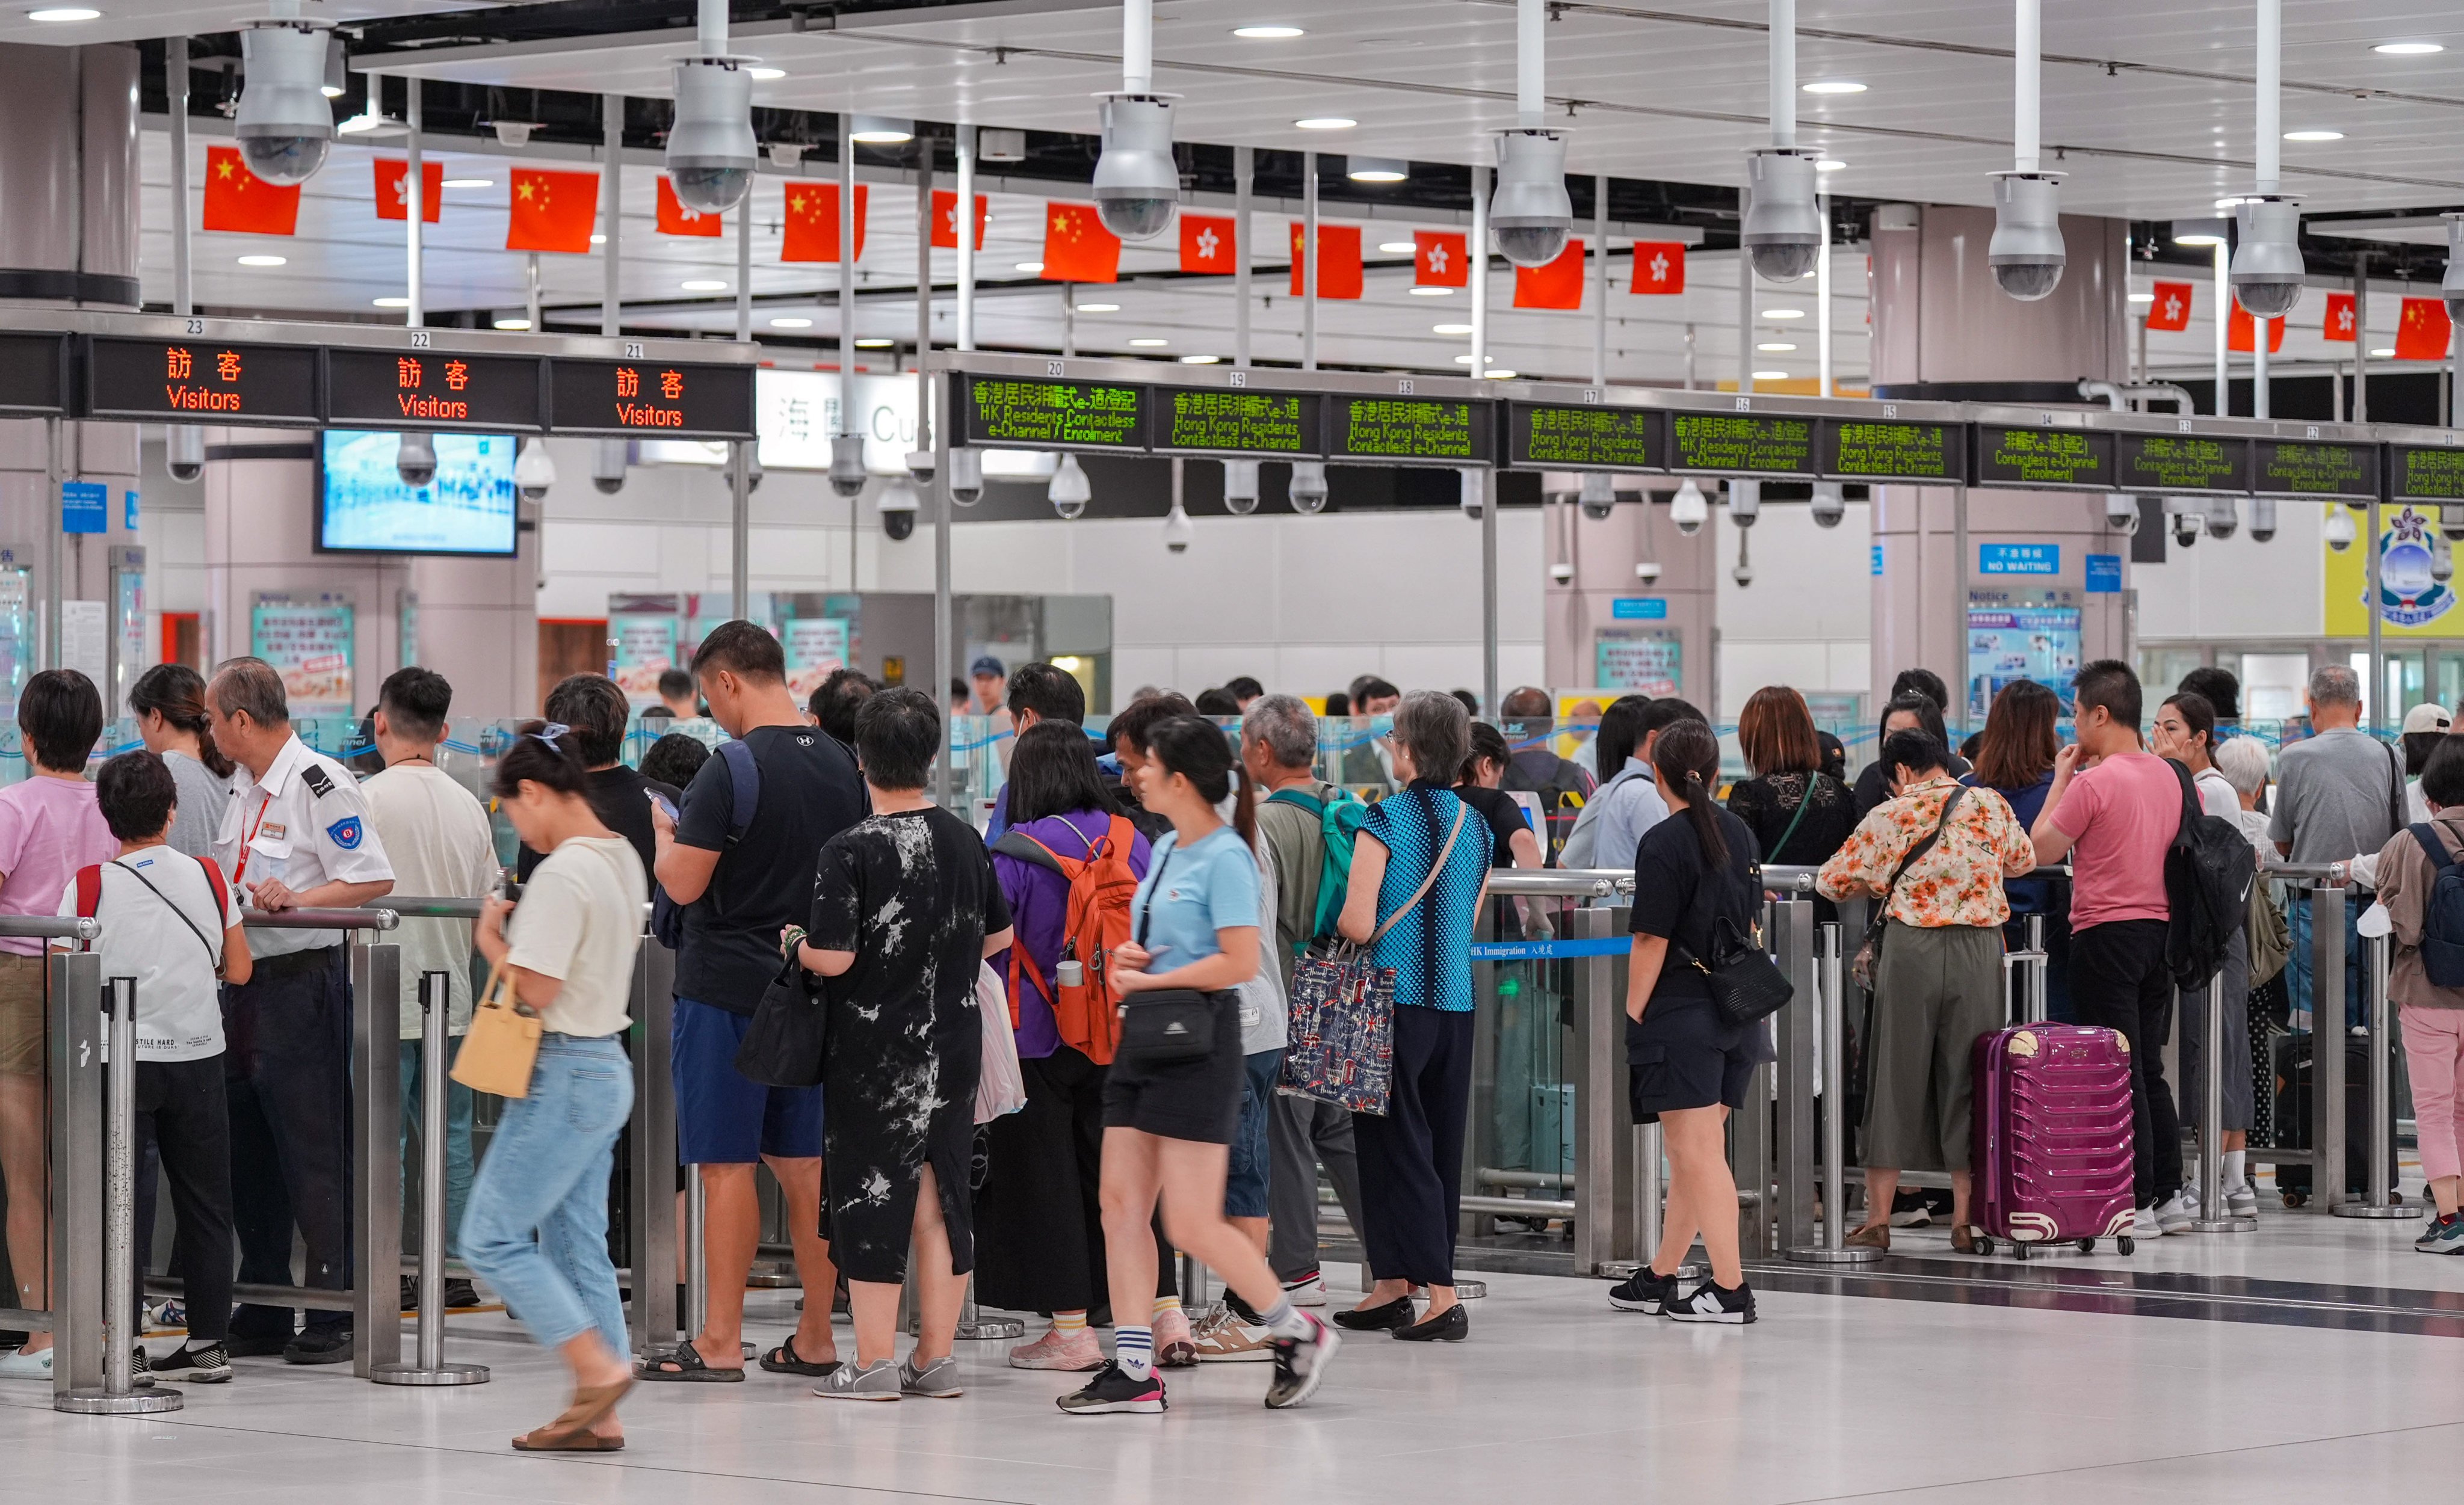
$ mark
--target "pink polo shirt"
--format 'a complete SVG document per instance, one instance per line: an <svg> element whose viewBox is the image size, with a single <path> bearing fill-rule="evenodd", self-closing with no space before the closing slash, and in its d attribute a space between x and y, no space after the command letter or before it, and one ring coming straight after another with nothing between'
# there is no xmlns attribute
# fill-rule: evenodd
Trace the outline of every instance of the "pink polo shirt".
<svg viewBox="0 0 2464 1505"><path fill-rule="evenodd" d="M2073 840L2071 922L2074 932L2101 924L2133 920L2167 920L2170 914L2164 881L2165 855L2179 828L2183 797L2179 777L2169 763L2145 752L2111 756L2072 778L2052 817L2056 827Z"/></svg>

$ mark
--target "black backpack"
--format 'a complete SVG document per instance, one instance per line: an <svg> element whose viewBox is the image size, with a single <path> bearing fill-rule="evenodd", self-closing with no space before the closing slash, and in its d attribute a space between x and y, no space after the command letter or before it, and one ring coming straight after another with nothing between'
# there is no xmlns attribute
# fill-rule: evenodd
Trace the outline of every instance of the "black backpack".
<svg viewBox="0 0 2464 1505"><path fill-rule="evenodd" d="M748 744L739 739L731 739L715 750L724 760L732 779L731 827L726 840L730 848L739 841L752 825L760 794L760 777L757 762ZM684 934L684 916L689 905L678 905L654 883L650 926L652 937L671 949L680 949Z"/></svg>
<svg viewBox="0 0 2464 1505"><path fill-rule="evenodd" d="M2177 987L2185 991L2203 990L2224 964L2232 939L2247 923L2249 894L2256 876L2256 858L2251 843L2236 823L2202 812L2191 774L2182 763L2167 759L2181 780L2183 806L2179 827L2165 856L2164 875L2169 913L2166 958Z"/></svg>
<svg viewBox="0 0 2464 1505"><path fill-rule="evenodd" d="M2423 821L2408 828L2432 865L2432 880L2423 902L2423 932L2419 951L2429 982L2439 988L2464 988L2464 870L2447 851L2445 843L2432 824Z"/></svg>

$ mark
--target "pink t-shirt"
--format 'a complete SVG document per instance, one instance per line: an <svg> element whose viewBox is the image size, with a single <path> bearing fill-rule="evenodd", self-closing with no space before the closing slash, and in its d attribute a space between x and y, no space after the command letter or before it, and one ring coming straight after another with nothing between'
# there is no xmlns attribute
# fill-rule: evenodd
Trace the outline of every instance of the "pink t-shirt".
<svg viewBox="0 0 2464 1505"><path fill-rule="evenodd" d="M2054 825L2073 840L2071 922L2074 932L2101 924L2133 920L2167 920L2169 912L2164 883L2165 855L2179 828L2183 796L2178 775L2167 761L2143 752L2114 756L2073 777L2053 816Z"/></svg>
<svg viewBox="0 0 2464 1505"><path fill-rule="evenodd" d="M120 847L99 811L95 785L88 781L33 775L0 791L0 915L55 915L61 892L78 868L115 859ZM32 955L41 954L46 943L36 938L0 937L0 950Z"/></svg>

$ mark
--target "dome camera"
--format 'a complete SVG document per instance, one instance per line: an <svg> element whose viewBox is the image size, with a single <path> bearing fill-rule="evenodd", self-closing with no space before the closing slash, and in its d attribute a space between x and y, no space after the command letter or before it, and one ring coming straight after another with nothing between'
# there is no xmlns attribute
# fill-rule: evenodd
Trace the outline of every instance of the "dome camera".
<svg viewBox="0 0 2464 1505"><path fill-rule="evenodd" d="M1995 174L1994 196L1997 222L1989 248L1989 266L2006 294L2019 301L2036 301L2050 294L2059 283L2066 259L2064 243L2058 221L2058 174L2008 172Z"/></svg>
<svg viewBox="0 0 2464 1505"><path fill-rule="evenodd" d="M556 481L556 469L542 439L531 438L522 441L514 469L514 481L521 498L535 502L542 500Z"/></svg>
<svg viewBox="0 0 2464 1505"><path fill-rule="evenodd" d="M1047 484L1047 496L1058 515L1065 519L1075 519L1083 514L1091 497L1091 487L1089 478L1073 453L1064 451L1061 455L1054 471Z"/></svg>
<svg viewBox="0 0 2464 1505"><path fill-rule="evenodd" d="M2342 505L2330 504L2322 529L2322 537L2333 551L2340 553L2349 550L2358 537L2358 529L2352 513Z"/></svg>
<svg viewBox="0 0 2464 1505"><path fill-rule="evenodd" d="M2272 318L2286 316L2297 306L2303 291L2304 264L2298 243L2299 225L2297 199L2281 195L2261 195L2246 198L2235 207L2239 242L2230 264L2229 280L2236 299L2255 316Z"/></svg>
<svg viewBox="0 0 2464 1505"><path fill-rule="evenodd" d="M1693 477L1686 477L1670 499L1670 519L1682 535L1690 536L1699 534L1708 518L1707 501Z"/></svg>
<svg viewBox="0 0 2464 1505"><path fill-rule="evenodd" d="M193 482L200 478L206 461L203 429L194 425L173 425L165 429L165 454L166 469L173 479L183 482Z"/></svg>
<svg viewBox="0 0 2464 1505"><path fill-rule="evenodd" d="M960 506L972 506L981 497L983 486L981 454L972 447L960 447L950 450L948 483L949 492L953 502Z"/></svg>
<svg viewBox="0 0 2464 1505"><path fill-rule="evenodd" d="M593 456L592 480L595 489L602 493L612 495L621 491L626 482L630 457L629 442L622 439L603 439L597 442Z"/></svg>
<svg viewBox="0 0 2464 1505"><path fill-rule="evenodd" d="M1563 134L1542 130L1511 130L1497 136L1497 183L1490 202L1489 224L1499 253L1517 266L1541 266L1554 260L1564 250L1573 224L1571 197L1565 185L1566 142Z"/></svg>
<svg viewBox="0 0 2464 1505"><path fill-rule="evenodd" d="M1243 459L1228 459L1223 462L1223 493L1226 510L1237 515L1246 515L1255 513L1260 501L1259 461Z"/></svg>
<svg viewBox="0 0 2464 1505"><path fill-rule="evenodd" d="M2234 498L2228 496L2211 498L2206 518L2206 528L2209 535L2220 541L2231 538L2237 530L2239 523L2239 510Z"/></svg>
<svg viewBox="0 0 2464 1505"><path fill-rule="evenodd" d="M280 19L260 21L242 33L244 88L236 108L233 130L249 170L271 185L297 185L316 174L324 164L336 134L331 105L323 91L328 55L327 23Z"/></svg>
<svg viewBox="0 0 2464 1505"><path fill-rule="evenodd" d="M424 488L433 480L437 467L437 461L431 438L424 433L406 433L400 436L396 464L398 475L405 485L414 488Z"/></svg>
<svg viewBox="0 0 2464 1505"><path fill-rule="evenodd" d="M1737 561L1731 572L1731 578L1740 589L1749 587L1754 578L1754 572L1750 563L1749 552L1749 535L1740 534L1738 543L1738 555Z"/></svg>
<svg viewBox="0 0 2464 1505"><path fill-rule="evenodd" d="M2135 534L2140 523L2140 498L2127 493L2107 493L2105 500L2105 519L2108 530L2128 535Z"/></svg>
<svg viewBox="0 0 2464 1505"><path fill-rule="evenodd" d="M1732 479L1727 486L1727 505L1733 525L1740 529L1750 529L1759 518L1760 482Z"/></svg>
<svg viewBox="0 0 2464 1505"><path fill-rule="evenodd" d="M1465 469L1459 471L1459 503L1465 516L1476 521L1483 516L1484 495L1481 470Z"/></svg>
<svg viewBox="0 0 2464 1505"><path fill-rule="evenodd" d="M1815 153L1796 148L1775 147L1754 150L1749 160L1750 197L1743 222L1741 239L1756 274L1768 281L1782 282L1799 280L1814 271L1823 237L1815 187Z"/></svg>
<svg viewBox="0 0 2464 1505"><path fill-rule="evenodd" d="M1121 94L1104 97L1100 111L1102 145L1091 186L1099 219L1105 228L1124 241L1142 242L1159 235L1171 225L1181 183L1174 152L1171 107L1166 99L1151 96Z"/></svg>
<svg viewBox="0 0 2464 1505"><path fill-rule="evenodd" d="M2201 534L2202 516L2199 513L2186 511L2174 513L2171 519L2173 528L2173 541L2178 547L2186 549L2192 547L2197 541Z"/></svg>
<svg viewBox="0 0 2464 1505"><path fill-rule="evenodd" d="M1194 525L1183 506L1176 500L1168 514L1163 531L1165 544L1169 553L1176 555L1186 554L1195 535Z"/></svg>
<svg viewBox="0 0 2464 1505"><path fill-rule="evenodd" d="M2448 258L2441 290L2452 320L2464 321L2464 213L2449 213L2441 216L2447 223L2448 246Z"/></svg>
<svg viewBox="0 0 2464 1505"><path fill-rule="evenodd" d="M2464 505L2443 504L2439 507L2439 530L2450 541L2464 541Z"/></svg>
<svg viewBox="0 0 2464 1505"><path fill-rule="evenodd" d="M1843 519L1845 508L1844 491L1838 482L1815 482L1812 489L1811 505L1812 517L1817 526L1826 529L1837 528Z"/></svg>
<svg viewBox="0 0 2464 1505"><path fill-rule="evenodd" d="M2254 542L2264 543L2271 540L2277 533L2277 502L2271 498L2255 498L2252 503L2250 525L2250 537Z"/></svg>
<svg viewBox="0 0 2464 1505"><path fill-rule="evenodd" d="M677 61L674 66L674 115L665 150L665 166L677 200L689 208L707 213L724 212L745 200L759 152L751 126L751 79L737 58L700 56Z"/></svg>
<svg viewBox="0 0 2464 1505"><path fill-rule="evenodd" d="M1606 521L1612 514L1615 499L1615 478L1610 472L1585 472L1581 477L1578 499L1584 515L1595 521Z"/></svg>
<svg viewBox="0 0 2464 1505"><path fill-rule="evenodd" d="M883 489L877 504L886 534L893 541L904 541L914 533L919 503L913 487L900 479Z"/></svg>
<svg viewBox="0 0 2464 1505"><path fill-rule="evenodd" d="M1562 586L1569 584L1573 580L1575 572L1573 567L1571 563L1560 561L1550 566L1550 577L1555 584Z"/></svg>
<svg viewBox="0 0 2464 1505"><path fill-rule="evenodd" d="M828 480L834 493L843 498L852 498L861 494L867 482L863 435L843 433L832 437Z"/></svg>
<svg viewBox="0 0 2464 1505"><path fill-rule="evenodd" d="M919 484L929 485L935 475L936 468L936 453L929 448L920 448L905 453L904 460L909 474Z"/></svg>
<svg viewBox="0 0 2464 1505"><path fill-rule="evenodd" d="M1294 461L1287 492L1296 513L1314 514L1322 511L1330 496L1325 463L1316 461Z"/></svg>
<svg viewBox="0 0 2464 1505"><path fill-rule="evenodd" d="M1635 565L1635 573L1639 580L1646 584L1656 582L1661 577L1663 568L1658 561L1646 559L1639 562Z"/></svg>

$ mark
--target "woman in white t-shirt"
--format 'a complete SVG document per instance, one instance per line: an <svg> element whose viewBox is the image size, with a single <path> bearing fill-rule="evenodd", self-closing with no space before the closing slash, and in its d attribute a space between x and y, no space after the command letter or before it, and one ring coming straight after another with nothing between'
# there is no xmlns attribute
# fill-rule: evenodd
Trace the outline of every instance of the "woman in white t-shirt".
<svg viewBox="0 0 2464 1505"><path fill-rule="evenodd" d="M2240 1065L2251 1060L2247 1002L2250 970L2247 930L2236 930L2228 950L2223 972L2223 1023L2220 1144L2224 1209L2232 1216L2255 1215L2257 1200L2244 1169L2247 1136L2255 1116L2254 1074ZM2241 824L2242 805L2233 781L2215 767L2215 716L2211 703L2198 693L2185 691L2167 699L2160 707L2152 731L2151 751L2180 763L2191 773L2203 814ZM2182 1118L2206 1133L2204 1070L2208 1004L2206 988L2178 993ZM2213 1189L2200 1188L2201 1196L2214 1194Z"/></svg>
<svg viewBox="0 0 2464 1505"><path fill-rule="evenodd" d="M525 884L519 907L491 898L476 929L476 943L493 967L509 971L517 1002L539 1017L543 1032L528 1093L508 1101L473 1189L460 1232L461 1254L507 1301L542 1345L557 1349L574 1373L574 1400L556 1420L512 1441L521 1450L612 1451L624 1445L613 1408L633 1384L621 1295L606 1250L606 1203L612 1146L633 1105L632 1070L618 1037L630 1022L627 1010L649 884L632 845L602 823L589 801L590 775L565 727L533 721L498 759L495 791L525 845L548 854Z"/></svg>

